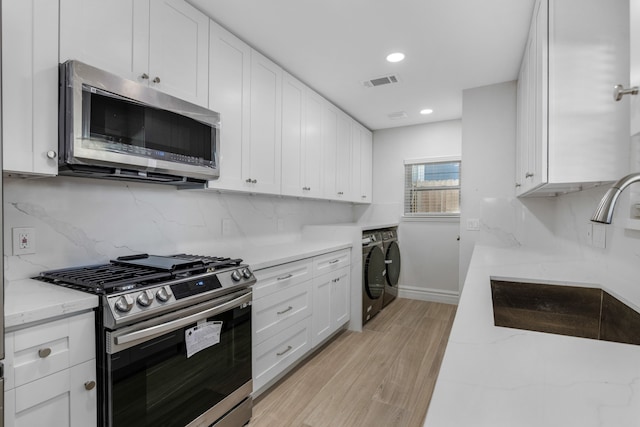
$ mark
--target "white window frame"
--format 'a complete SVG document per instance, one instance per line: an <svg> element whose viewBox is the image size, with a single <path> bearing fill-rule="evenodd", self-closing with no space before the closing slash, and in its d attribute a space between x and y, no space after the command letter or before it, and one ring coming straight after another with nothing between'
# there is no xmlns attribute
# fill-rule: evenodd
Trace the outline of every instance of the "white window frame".
<svg viewBox="0 0 640 427"><path fill-rule="evenodd" d="M427 221L450 222L459 222L461 213L419 213L408 215L407 216L405 211L406 205L406 187L407 183L403 177L403 211L402 221ZM442 156L440 157L432 157L409 159L404 159L403 170L403 176L406 169L406 166L411 165L429 163L436 163L459 162L462 168L461 162L462 164L461 156Z"/></svg>

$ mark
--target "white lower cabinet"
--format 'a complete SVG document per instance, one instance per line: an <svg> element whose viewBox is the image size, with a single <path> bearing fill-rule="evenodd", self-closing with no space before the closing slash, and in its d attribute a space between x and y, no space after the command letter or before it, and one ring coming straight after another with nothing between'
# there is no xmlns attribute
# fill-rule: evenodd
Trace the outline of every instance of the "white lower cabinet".
<svg viewBox="0 0 640 427"><path fill-rule="evenodd" d="M257 281L254 287L254 300L252 305L253 327L252 331L254 396L265 390L299 360L314 348L332 335L349 321L350 270L350 248L260 270L254 271Z"/></svg>
<svg viewBox="0 0 640 427"><path fill-rule="evenodd" d="M9 427L21 427L47 425L78 427L95 426L97 422L95 341L94 327L95 323L94 312L90 312L7 333L5 337L6 350L5 367L5 403L4 426Z"/></svg>

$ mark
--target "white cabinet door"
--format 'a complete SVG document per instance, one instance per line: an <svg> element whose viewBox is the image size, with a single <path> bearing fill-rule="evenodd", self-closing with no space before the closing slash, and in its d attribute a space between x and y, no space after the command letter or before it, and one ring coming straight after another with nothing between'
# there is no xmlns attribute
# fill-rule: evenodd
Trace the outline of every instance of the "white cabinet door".
<svg viewBox="0 0 640 427"><path fill-rule="evenodd" d="M334 281L332 285L331 306L331 313L333 328L334 331L347 323L350 318L350 267L347 266L339 270L333 275Z"/></svg>
<svg viewBox="0 0 640 427"><path fill-rule="evenodd" d="M96 361L93 359L86 362L71 367L68 371L70 380L69 383L70 407L70 427L84 427L96 425L97 421L97 408Z"/></svg>
<svg viewBox="0 0 640 427"><path fill-rule="evenodd" d="M351 132L351 119L345 114L341 112L338 114L337 131L336 173L336 180L335 193L334 197L340 200L350 200L353 196L353 190L351 168L352 170L353 160Z"/></svg>
<svg viewBox="0 0 640 427"><path fill-rule="evenodd" d="M153 0L150 5L149 56L149 74L150 86L177 97L205 107L208 107L208 60L209 18L183 0Z"/></svg>
<svg viewBox="0 0 640 427"><path fill-rule="evenodd" d="M323 152L323 167L324 171L323 182L323 194L325 199L338 199L337 192L337 150L338 138L337 134L338 128L338 120L339 110L328 102L324 102L322 108L322 128L321 128Z"/></svg>
<svg viewBox="0 0 640 427"><path fill-rule="evenodd" d="M304 116L305 98L305 86L299 81L287 73L284 73L282 91L282 177L281 190L283 195L300 196L304 194L303 187L305 187L304 175L305 159L303 149L305 141L305 120Z"/></svg>
<svg viewBox="0 0 640 427"><path fill-rule="evenodd" d="M356 122L352 122L351 128L352 158L353 169L352 170L352 201L359 203L371 203L372 177L372 133Z"/></svg>
<svg viewBox="0 0 640 427"><path fill-rule="evenodd" d="M243 156L243 171L247 170L249 174L245 180L247 191L275 194L280 194L281 160L282 69L264 56L252 50L251 59L250 146L247 154Z"/></svg>
<svg viewBox="0 0 640 427"><path fill-rule="evenodd" d="M129 79L143 82L142 73L148 73L149 31L149 0L114 0L105 2L101 0L60 0L60 63L70 60L78 60Z"/></svg>
<svg viewBox="0 0 640 427"><path fill-rule="evenodd" d="M95 359L86 362L8 391L5 409L5 427L26 427L50 425L76 427L96 426L97 422L96 375Z"/></svg>
<svg viewBox="0 0 640 427"><path fill-rule="evenodd" d="M21 174L57 175L58 116L58 2L54 0L3 0L2 5L2 119L3 171Z"/></svg>
<svg viewBox="0 0 640 427"><path fill-rule="evenodd" d="M314 347L330 336L333 331L333 326L331 308L332 292L333 280L334 278L332 274L327 274L313 279L313 300L312 323L312 346Z"/></svg>
<svg viewBox="0 0 640 427"><path fill-rule="evenodd" d="M243 170L243 152L249 149L250 117L250 86L251 48L246 44L213 21L210 21L210 54L211 66L209 70L209 104L211 109L221 114L221 121L220 138L221 142L219 159L220 165L220 178L209 183L209 187L235 190L241 190L246 186L244 180L248 176L248 172Z"/></svg>
<svg viewBox="0 0 640 427"><path fill-rule="evenodd" d="M361 133L360 170L360 189L361 193L360 202L365 203L372 203L372 164L373 158L372 133L366 129L361 128Z"/></svg>
<svg viewBox="0 0 640 427"><path fill-rule="evenodd" d="M311 90L307 88L305 96L305 118L304 122L305 136L303 148L304 170L304 180L303 195L310 197L321 197L323 194L323 165L322 134L321 130L322 124L322 112L323 98Z"/></svg>

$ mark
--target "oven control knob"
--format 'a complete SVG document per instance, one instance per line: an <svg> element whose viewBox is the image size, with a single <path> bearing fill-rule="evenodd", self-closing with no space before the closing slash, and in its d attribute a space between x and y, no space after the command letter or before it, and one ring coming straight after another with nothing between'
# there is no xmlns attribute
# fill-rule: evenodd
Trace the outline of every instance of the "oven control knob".
<svg viewBox="0 0 640 427"><path fill-rule="evenodd" d="M156 292L156 299L161 302L163 302L163 303L168 301L171 295L164 286Z"/></svg>
<svg viewBox="0 0 640 427"><path fill-rule="evenodd" d="M146 291L141 292L136 299L138 305L143 306L141 307L146 307L150 306L153 301L153 294L148 290L144 290Z"/></svg>
<svg viewBox="0 0 640 427"><path fill-rule="evenodd" d="M241 280L241 276L238 270L234 270L231 274L231 277L233 281L237 281L236 282Z"/></svg>
<svg viewBox="0 0 640 427"><path fill-rule="evenodd" d="M250 278L252 274L250 270L247 268L243 268L241 271L243 276L245 279L249 279Z"/></svg>
<svg viewBox="0 0 640 427"><path fill-rule="evenodd" d="M115 304L115 309L120 312L125 313L130 311L133 306L134 302L131 296L129 295L124 295L117 299L116 303Z"/></svg>

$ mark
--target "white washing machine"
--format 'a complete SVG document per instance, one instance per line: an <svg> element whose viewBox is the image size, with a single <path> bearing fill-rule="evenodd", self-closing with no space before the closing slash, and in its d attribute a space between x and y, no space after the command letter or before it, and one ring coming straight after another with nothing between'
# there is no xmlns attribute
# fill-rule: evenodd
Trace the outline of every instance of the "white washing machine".
<svg viewBox="0 0 640 427"><path fill-rule="evenodd" d="M397 285L399 280L401 265L401 259L397 236L397 227L393 227L381 231L386 270L385 277L385 291L383 297L383 307L387 306L389 303L397 297L398 291Z"/></svg>
<svg viewBox="0 0 640 427"><path fill-rule="evenodd" d="M364 231L362 241L363 257L362 261L363 269L363 275L362 282L363 286L362 323L363 325L380 311L382 307L385 288L385 272L386 266L381 233L378 231Z"/></svg>

